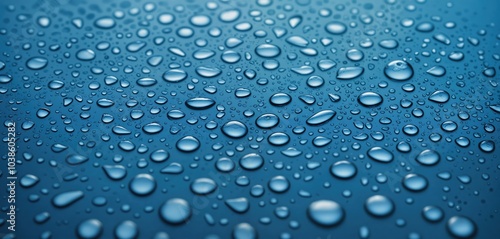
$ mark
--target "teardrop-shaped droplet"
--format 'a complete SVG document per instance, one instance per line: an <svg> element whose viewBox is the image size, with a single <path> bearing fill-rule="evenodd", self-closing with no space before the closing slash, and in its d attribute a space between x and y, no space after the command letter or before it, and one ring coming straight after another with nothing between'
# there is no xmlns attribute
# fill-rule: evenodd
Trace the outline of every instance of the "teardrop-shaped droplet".
<svg viewBox="0 0 500 239"><path fill-rule="evenodd" d="M249 203L248 199L244 197L240 197L240 198L227 199L225 202L225 203L229 208L235 212L239 213L243 213L249 210Z"/></svg>
<svg viewBox="0 0 500 239"><path fill-rule="evenodd" d="M362 67L358 67L354 66L356 67L343 67L338 70L337 75L337 79L346 80L348 80L353 79L362 75L364 71L364 68Z"/></svg>
<svg viewBox="0 0 500 239"><path fill-rule="evenodd" d="M426 71L429 74L433 76L440 77L445 75L446 73L446 69L444 67L440 66L435 66Z"/></svg>
<svg viewBox="0 0 500 239"><path fill-rule="evenodd" d="M434 92L429 96L429 100L433 102L440 103L445 103L449 100L450 96L448 92L443 90L438 90Z"/></svg>
<svg viewBox="0 0 500 239"><path fill-rule="evenodd" d="M318 125L323 124L327 122L333 118L336 114L336 112L332 110L323 110L314 114L306 120L306 123L310 125Z"/></svg>
<svg viewBox="0 0 500 239"><path fill-rule="evenodd" d="M74 203L80 199L84 197L84 195L83 191L68 191L70 192L66 192L58 194L52 199L52 202L55 207L57 207L61 208L66 207Z"/></svg>

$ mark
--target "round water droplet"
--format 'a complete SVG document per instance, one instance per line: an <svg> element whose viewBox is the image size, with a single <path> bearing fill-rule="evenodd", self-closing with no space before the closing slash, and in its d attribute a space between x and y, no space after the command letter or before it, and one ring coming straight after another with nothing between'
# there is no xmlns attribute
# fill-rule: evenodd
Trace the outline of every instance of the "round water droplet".
<svg viewBox="0 0 500 239"><path fill-rule="evenodd" d="M211 18L209 16L203 15L196 15L190 18L190 23L195 26L199 27L203 27L209 25L211 22Z"/></svg>
<svg viewBox="0 0 500 239"><path fill-rule="evenodd" d="M364 92L358 96L358 102L362 105L368 107L380 105L383 101L383 99L381 95L375 92Z"/></svg>
<svg viewBox="0 0 500 239"><path fill-rule="evenodd" d="M218 159L215 165L217 170L218 170L222 172L228 172L232 171L235 167L235 163L230 159L225 157Z"/></svg>
<svg viewBox="0 0 500 239"><path fill-rule="evenodd" d="M115 229L114 233L117 238L118 239L134 239L138 237L139 231L137 224L135 222L128 220L126 220L117 225Z"/></svg>
<svg viewBox="0 0 500 239"><path fill-rule="evenodd" d="M94 24L95 26L102 29L108 29L113 28L116 24L115 20L113 18L109 17L103 17L98 19L94 22Z"/></svg>
<svg viewBox="0 0 500 239"><path fill-rule="evenodd" d="M480 142L479 145L480 150L487 153L493 152L495 149L495 145L494 141L490 140L484 140Z"/></svg>
<svg viewBox="0 0 500 239"><path fill-rule="evenodd" d="M266 58L272 58L277 56L281 53L281 49L278 46L270 44L262 44L258 46L257 46L255 50L255 53L260 56Z"/></svg>
<svg viewBox="0 0 500 239"><path fill-rule="evenodd" d="M90 49L83 49L79 51L78 51L76 55L77 59L84 61L89 61L95 59L96 55L94 51Z"/></svg>
<svg viewBox="0 0 500 239"><path fill-rule="evenodd" d="M240 223L235 226L232 234L234 239L258 239L257 232L250 224L246 223Z"/></svg>
<svg viewBox="0 0 500 239"><path fill-rule="evenodd" d="M281 132L276 132L269 135L268 140L269 143L276 146L281 146L286 144L290 141L290 137L285 133Z"/></svg>
<svg viewBox="0 0 500 239"><path fill-rule="evenodd" d="M90 219L83 221L78 225L77 230L77 234L79 238L86 239L92 239L99 238L102 233L103 229L103 225L102 222L97 219Z"/></svg>
<svg viewBox="0 0 500 239"><path fill-rule="evenodd" d="M256 153L249 153L240 158L239 163L242 168L248 170L256 170L260 168L264 163L262 156Z"/></svg>
<svg viewBox="0 0 500 239"><path fill-rule="evenodd" d="M365 208L367 212L371 215L378 217L384 217L390 215L394 210L394 204L391 199L387 198L386 196L378 195L374 195L366 200L365 204Z"/></svg>
<svg viewBox="0 0 500 239"><path fill-rule="evenodd" d="M337 202L329 200L319 200L310 204L308 208L308 215L312 221L322 226L331 227L339 224L344 218L344 210Z"/></svg>
<svg viewBox="0 0 500 239"><path fill-rule="evenodd" d="M423 165L427 166L431 166L437 164L440 160L440 155L435 151L428 149L426 149L417 155L416 160L418 162Z"/></svg>
<svg viewBox="0 0 500 239"><path fill-rule="evenodd" d="M165 202L161 207L159 211L160 215L161 218L166 222L172 224L178 224L187 222L188 220L191 216L192 212L191 213L191 208L186 200L179 198L172 198Z"/></svg>
<svg viewBox="0 0 500 239"><path fill-rule="evenodd" d="M283 193L287 191L289 189L290 185L289 181L283 176L275 176L270 180L268 185L271 191L278 193Z"/></svg>
<svg viewBox="0 0 500 239"><path fill-rule="evenodd" d="M274 127L278 125L280 121L278 116L274 114L270 113L267 113L260 116L256 119L256 125L261 128L265 129L269 129Z"/></svg>
<svg viewBox="0 0 500 239"><path fill-rule="evenodd" d="M290 103L292 99L291 96L285 93L276 93L271 96L270 101L271 104L277 106L282 106L286 105Z"/></svg>
<svg viewBox="0 0 500 239"><path fill-rule="evenodd" d="M247 134L248 130L246 125L239 121L229 121L223 125L221 129L224 134L229 137L234 138L239 138L243 137Z"/></svg>
<svg viewBox="0 0 500 239"><path fill-rule="evenodd" d="M347 27L344 23L336 21L334 21L326 24L325 29L328 33L336 35L342 34L346 32L347 31Z"/></svg>
<svg viewBox="0 0 500 239"><path fill-rule="evenodd" d="M389 151L381 147L376 146L369 149L367 153L370 158L376 161L384 163L388 163L392 161L394 157L392 153Z"/></svg>
<svg viewBox="0 0 500 239"><path fill-rule="evenodd" d="M132 192L137 195L142 196L148 195L152 193L156 188L156 182L154 178L149 174L137 174L130 182L129 187L131 191Z"/></svg>
<svg viewBox="0 0 500 239"><path fill-rule="evenodd" d="M34 58L30 58L26 63L26 65L29 69L34 70L38 70L42 69L46 67L48 63L48 61L46 58L38 57L32 57Z"/></svg>
<svg viewBox="0 0 500 239"><path fill-rule="evenodd" d="M173 83L181 82L187 78L187 74L184 70L178 69L173 69L165 72L162 77L165 81Z"/></svg>
<svg viewBox="0 0 500 239"><path fill-rule="evenodd" d="M412 124L408 124L403 127L403 131L406 135L413 136L418 134L419 130L420 129L416 126Z"/></svg>
<svg viewBox="0 0 500 239"><path fill-rule="evenodd" d="M423 176L416 174L409 174L405 176L403 180L403 186L407 189L413 191L421 191L427 188L428 183L427 179Z"/></svg>
<svg viewBox="0 0 500 239"><path fill-rule="evenodd" d="M467 217L463 216L453 216L448 220L446 225L448 230L454 237L461 238L470 238L474 236L476 232L476 225L472 220Z"/></svg>
<svg viewBox="0 0 500 239"><path fill-rule="evenodd" d="M358 61L362 60L364 56L363 52L357 49L351 49L347 51L346 56L349 60L354 61Z"/></svg>
<svg viewBox="0 0 500 239"><path fill-rule="evenodd" d="M193 136L185 136L177 141L176 146L178 150L185 152L192 152L196 150L200 147L200 143L198 139Z"/></svg>
<svg viewBox="0 0 500 239"><path fill-rule="evenodd" d="M351 178L355 176L357 172L357 170L356 166L352 163L348 161L344 160L336 162L332 165L330 169L330 173L334 176L341 179L347 179Z"/></svg>
<svg viewBox="0 0 500 239"><path fill-rule="evenodd" d="M379 42L379 46L386 49L393 49L397 48L399 44L398 41L397 41L393 39L384 39Z"/></svg>
<svg viewBox="0 0 500 239"><path fill-rule="evenodd" d="M385 67L384 70L384 74L390 79L398 81L403 81L408 80L413 76L414 72L412 66L407 62L400 60L390 61Z"/></svg>
<svg viewBox="0 0 500 239"><path fill-rule="evenodd" d="M318 76L312 76L308 78L307 83L308 86L314 88L321 87L324 83L324 79L322 77Z"/></svg>
<svg viewBox="0 0 500 239"><path fill-rule="evenodd" d="M422 211L422 215L424 218L426 220L430 222L436 222L440 221L444 217L444 213L442 209L436 206L425 206Z"/></svg>
<svg viewBox="0 0 500 239"><path fill-rule="evenodd" d="M209 178L198 178L192 183L190 189L191 187L192 192L199 195L204 195L209 194L213 192L217 189L217 185L214 180L213 180Z"/></svg>

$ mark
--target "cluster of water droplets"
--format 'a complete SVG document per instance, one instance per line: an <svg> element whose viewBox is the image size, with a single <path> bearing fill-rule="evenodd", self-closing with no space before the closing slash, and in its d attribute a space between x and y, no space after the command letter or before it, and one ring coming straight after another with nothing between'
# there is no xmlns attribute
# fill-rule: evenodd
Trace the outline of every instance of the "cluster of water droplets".
<svg viewBox="0 0 500 239"><path fill-rule="evenodd" d="M381 238L394 227L422 225L421 231L405 232L409 238L428 237L425 225L439 224L440 235L467 238L476 235L479 227L473 206L482 200L478 195L492 196L482 185L498 185L496 145L499 141L500 102L496 70L500 56L487 50L486 41L500 39L483 29L473 33L450 31L463 22L447 21L446 16L421 17L415 7L430 8L432 3L405 4L390 0L382 4L337 3L330 5L298 0L295 4L269 0L257 0L250 3L198 1L196 6L189 3L123 3L101 8L93 5L62 15L49 14L35 18L26 8L7 6L8 17L14 24L0 28L4 57L0 61L0 94L8 116L20 124L19 161L26 173L19 180L28 193L25 206L19 208L25 213L31 203L38 206L32 217L37 225L55 225L63 220L74 228L70 235L54 230L41 232L42 239L53 235L86 238L110 237L123 238L153 237L159 239L179 236L213 238L269 238L301 238L326 235L322 229L334 227L350 235L355 224L360 238ZM372 228L370 221L392 220L382 228ZM30 23L26 33L19 33L14 27ZM455 189L475 196L461 200ZM75 219L59 213L77 211ZM391 10L397 7L405 14L394 15ZM51 213L43 207L52 207L62 210ZM367 217L362 226L354 218ZM220 228L212 234L203 228ZM21 42L9 37L20 34ZM270 232L274 225L282 231Z"/></svg>

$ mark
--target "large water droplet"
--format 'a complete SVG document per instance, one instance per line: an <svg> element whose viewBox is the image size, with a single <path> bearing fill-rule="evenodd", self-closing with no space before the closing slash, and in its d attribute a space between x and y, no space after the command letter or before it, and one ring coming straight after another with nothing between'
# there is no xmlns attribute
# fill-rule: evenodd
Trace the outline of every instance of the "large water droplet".
<svg viewBox="0 0 500 239"><path fill-rule="evenodd" d="M199 195L204 195L209 194L213 192L217 189L217 185L214 180L213 180L209 178L198 178L192 183L190 189L191 187L192 192Z"/></svg>
<svg viewBox="0 0 500 239"><path fill-rule="evenodd" d="M95 20L94 25L99 28L104 29L108 29L113 28L116 24L115 20L113 18L109 17L103 17Z"/></svg>
<svg viewBox="0 0 500 239"><path fill-rule="evenodd" d="M156 182L154 178L149 174L144 174L139 174L134 177L130 182L129 187L131 191L132 192L137 195L142 196L148 195L152 193L156 188Z"/></svg>
<svg viewBox="0 0 500 239"><path fill-rule="evenodd" d="M448 92L443 90L437 90L429 96L429 100L433 102L440 103L445 103L449 100L450 96Z"/></svg>
<svg viewBox="0 0 500 239"><path fill-rule="evenodd" d="M267 58L272 58L277 56L281 53L281 49L278 46L270 44L262 44L258 46L257 46L255 50L256 54L262 57Z"/></svg>
<svg viewBox="0 0 500 239"><path fill-rule="evenodd" d="M126 220L117 225L115 229L114 233L117 238L118 239L134 239L138 237L139 231L137 224L135 222L128 220Z"/></svg>
<svg viewBox="0 0 500 239"><path fill-rule="evenodd" d="M260 168L264 163L262 156L256 153L249 153L240 158L239 163L242 168L248 170L255 170Z"/></svg>
<svg viewBox="0 0 500 239"><path fill-rule="evenodd" d="M474 222L470 219L468 217L462 216L453 216L448 220L446 225L448 230L454 237L463 238L469 238L473 237L476 233L476 226Z"/></svg>
<svg viewBox="0 0 500 239"><path fill-rule="evenodd" d="M322 226L331 227L339 224L343 220L344 216L344 210L337 202L329 200L319 200L310 204L308 208L308 215L312 221Z"/></svg>
<svg viewBox="0 0 500 239"><path fill-rule="evenodd" d="M200 147L200 143L198 139L193 136L185 136L177 141L176 146L178 150L185 152L191 152L196 150Z"/></svg>
<svg viewBox="0 0 500 239"><path fill-rule="evenodd" d="M369 107L374 106L380 105L383 101L383 99L381 95L375 92L364 92L358 96L358 101L361 105Z"/></svg>
<svg viewBox="0 0 500 239"><path fill-rule="evenodd" d="M97 219L90 219L83 221L78 225L77 230L77 234L79 238L86 239L92 239L99 238L102 233L103 229L103 225L102 222Z"/></svg>
<svg viewBox="0 0 500 239"><path fill-rule="evenodd" d="M337 79L346 80L348 80L353 79L362 75L364 71L364 68L362 67L343 67L339 69L337 73Z"/></svg>
<svg viewBox="0 0 500 239"><path fill-rule="evenodd" d="M347 31L347 27L344 23L336 21L334 21L326 24L325 29L328 33L336 35L342 34L346 32Z"/></svg>
<svg viewBox="0 0 500 239"><path fill-rule="evenodd" d="M355 176L357 172L357 170L356 166L352 163L348 161L344 160L336 162L332 165L330 169L330 173L334 176L341 179L347 179L351 178Z"/></svg>
<svg viewBox="0 0 500 239"><path fill-rule="evenodd" d="M394 204L391 199L387 198L386 196L378 195L374 195L367 199L365 203L365 208L368 213L374 216L379 217L384 217L390 215L394 210Z"/></svg>
<svg viewBox="0 0 500 239"><path fill-rule="evenodd" d="M234 138L239 138L243 137L247 134L248 130L246 126L246 125L239 121L229 121L223 125L221 129L224 134L229 137Z"/></svg>
<svg viewBox="0 0 500 239"><path fill-rule="evenodd" d="M61 193L57 195L52 199L52 204L53 202L54 206L61 208L66 207L74 203L80 199L84 197L84 193L81 191L71 191L67 192Z"/></svg>
<svg viewBox="0 0 500 239"><path fill-rule="evenodd" d="M307 124L312 125L318 125L323 124L331 120L336 114L336 112L332 110L323 110L321 111L316 113L309 117L306 121Z"/></svg>
<svg viewBox="0 0 500 239"><path fill-rule="evenodd" d="M368 150L367 154L370 158L379 162L386 163L388 163L392 161L394 156L393 155L391 152L381 147L376 146L374 147L373 147Z"/></svg>
<svg viewBox="0 0 500 239"><path fill-rule="evenodd" d="M408 80L412 77L414 72L412 66L407 62L400 60L390 61L385 67L384 70L384 74L390 79L399 81L403 81Z"/></svg>
<svg viewBox="0 0 500 239"><path fill-rule="evenodd" d="M161 218L166 222L172 224L178 224L187 222L188 220L191 216L192 212L191 213L191 208L186 200L179 198L172 198L165 202L161 207L159 211L160 215Z"/></svg>
<svg viewBox="0 0 500 239"><path fill-rule="evenodd" d="M26 63L26 65L29 69L34 70L38 70L42 69L46 67L48 63L48 61L46 58L40 57L32 57L34 58L30 58Z"/></svg>
<svg viewBox="0 0 500 239"><path fill-rule="evenodd" d="M285 177L280 175L281 176L276 176L272 178L270 180L268 185L271 191L278 193L282 193L286 192L289 188L290 186L290 182Z"/></svg>
<svg viewBox="0 0 500 239"><path fill-rule="evenodd" d="M418 162L423 165L427 166L431 166L437 164L440 160L440 156L436 151L428 149L425 149L417 155L416 160Z"/></svg>
<svg viewBox="0 0 500 239"><path fill-rule="evenodd" d="M421 191L427 188L428 183L427 179L423 176L416 174L409 174L405 176L403 180L403 186L407 189L413 191Z"/></svg>

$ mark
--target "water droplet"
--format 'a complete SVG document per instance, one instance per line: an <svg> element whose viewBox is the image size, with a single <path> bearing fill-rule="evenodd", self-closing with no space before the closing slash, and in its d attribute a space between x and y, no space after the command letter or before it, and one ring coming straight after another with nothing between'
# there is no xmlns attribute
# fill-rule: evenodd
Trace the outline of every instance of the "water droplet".
<svg viewBox="0 0 500 239"><path fill-rule="evenodd" d="M216 166L216 169L222 172L228 172L232 171L235 167L235 164L231 159L224 157L218 159L215 166Z"/></svg>
<svg viewBox="0 0 500 239"><path fill-rule="evenodd" d="M140 86L147 87L155 85L157 82L157 80L153 78L147 77L143 77L145 78L141 78L136 81L136 83Z"/></svg>
<svg viewBox="0 0 500 239"><path fill-rule="evenodd" d="M315 126L316 125L320 125L325 123L331 120L336 114L336 112L332 110L323 110L321 111L316 113L309 117L306 121L307 124Z"/></svg>
<svg viewBox="0 0 500 239"><path fill-rule="evenodd" d="M209 67L199 66L201 67L197 67L196 70L197 74L203 77L210 78L216 77L217 76L221 74L223 72L219 69L214 67Z"/></svg>
<svg viewBox="0 0 500 239"><path fill-rule="evenodd" d="M339 35L344 33L347 31L347 27L344 23L336 21L334 21L326 24L325 29L328 33L336 35Z"/></svg>
<svg viewBox="0 0 500 239"><path fill-rule="evenodd" d="M71 154L66 158L66 162L71 165L74 165L81 164L87 161L88 159L88 157L82 155L76 154Z"/></svg>
<svg viewBox="0 0 500 239"><path fill-rule="evenodd" d="M407 189L413 191L421 191L427 188L428 183L427 179L423 176L416 174L409 174L405 176L403 180L403 186Z"/></svg>
<svg viewBox="0 0 500 239"><path fill-rule="evenodd" d="M344 160L336 162L332 165L330 169L330 173L334 176L341 179L347 179L351 178L355 176L357 172L357 170L356 166L352 163L348 161Z"/></svg>
<svg viewBox="0 0 500 239"><path fill-rule="evenodd" d="M255 50L255 53L260 56L266 58L272 58L277 56L281 53L281 49L278 46L270 44L262 44L258 46L257 46Z"/></svg>
<svg viewBox="0 0 500 239"><path fill-rule="evenodd" d="M286 105L290 103L292 99L291 96L285 93L274 93L270 98L270 103L276 106L282 106Z"/></svg>
<svg viewBox="0 0 500 239"><path fill-rule="evenodd" d="M243 213L249 210L249 203L248 199L244 197L239 197L241 198L227 199L225 202L226 205L232 210L238 213Z"/></svg>
<svg viewBox="0 0 500 239"><path fill-rule="evenodd" d="M420 32L430 32L434 30L434 25L430 22L423 22L421 23L416 26L416 30Z"/></svg>
<svg viewBox="0 0 500 239"><path fill-rule="evenodd" d="M464 59L464 54L462 52L458 51L454 51L449 54L448 58L453 61L460 61Z"/></svg>
<svg viewBox="0 0 500 239"><path fill-rule="evenodd" d="M286 145L290 140L290 138L286 133L280 132L276 132L269 135L268 140L268 141L271 145L280 146Z"/></svg>
<svg viewBox="0 0 500 239"><path fill-rule="evenodd" d="M368 198L365 203L365 208L367 212L371 215L378 217L384 217L390 215L394 210L394 204L391 199L390 199L385 196L379 195L375 195Z"/></svg>
<svg viewBox="0 0 500 239"><path fill-rule="evenodd" d="M446 69L444 67L440 66L435 66L426 71L429 74L433 76L440 77L445 75L446 73Z"/></svg>
<svg viewBox="0 0 500 239"><path fill-rule="evenodd" d="M175 83L180 82L186 79L187 78L187 74L184 70L178 69L173 69L165 72L162 76L162 77L165 81Z"/></svg>
<svg viewBox="0 0 500 239"><path fill-rule="evenodd" d="M357 49L351 49L347 51L346 56L349 60L354 61L358 61L362 60L364 56L363 52Z"/></svg>
<svg viewBox="0 0 500 239"><path fill-rule="evenodd" d="M23 187L27 188L32 187L39 182L39 178L37 176L30 174L26 174L28 175L23 176L20 181L20 185Z"/></svg>
<svg viewBox="0 0 500 239"><path fill-rule="evenodd" d="M232 22L237 20L240 16L240 11L236 9L228 9L230 10L226 10L220 13L219 18L222 22Z"/></svg>
<svg viewBox="0 0 500 239"><path fill-rule="evenodd" d="M178 224L187 222L188 220L191 216L192 212L191 213L191 208L186 200L179 198L172 198L165 202L161 207L159 211L160 213L160 217L166 222L172 224Z"/></svg>
<svg viewBox="0 0 500 239"><path fill-rule="evenodd" d="M154 178L149 174L138 174L131 180L129 185L130 191L137 195L141 196L145 196L151 194L156 188L156 182Z"/></svg>
<svg viewBox="0 0 500 239"><path fill-rule="evenodd" d="M397 41L393 39L384 39L386 40L382 40L379 42L379 46L386 49L393 49L397 48L399 44L398 41Z"/></svg>
<svg viewBox="0 0 500 239"><path fill-rule="evenodd" d="M321 87L324 83L324 79L322 77L318 76L312 76L307 79L307 84L309 87L316 88Z"/></svg>
<svg viewBox="0 0 500 239"><path fill-rule="evenodd" d="M66 192L58 194L52 199L52 203L53 203L55 207L57 207L61 208L66 207L74 203L80 199L84 197L84 193L81 191L68 191L70 192Z"/></svg>
<svg viewBox="0 0 500 239"><path fill-rule="evenodd" d="M283 193L285 192L289 189L290 185L289 181L285 177L280 175L281 176L276 176L272 178L270 180L268 185L271 191L278 193Z"/></svg>
<svg viewBox="0 0 500 239"><path fill-rule="evenodd" d="M99 238L101 235L103 230L103 226L102 222L97 219L88 219L83 221L78 225L77 230L77 234L79 238L86 239L92 239Z"/></svg>
<svg viewBox="0 0 500 239"><path fill-rule="evenodd" d="M203 15L195 15L190 18L190 23L195 26L199 27L203 27L208 26L211 22L211 18L209 16Z"/></svg>
<svg viewBox="0 0 500 239"><path fill-rule="evenodd" d="M117 225L115 229L114 233L117 238L118 239L133 239L138 237L139 231L137 224L135 222L128 220L126 220Z"/></svg>
<svg viewBox="0 0 500 239"><path fill-rule="evenodd" d="M229 121L223 125L221 129L224 134L229 137L234 138L239 138L243 137L247 134L248 130L246 125L239 121Z"/></svg>
<svg viewBox="0 0 500 239"><path fill-rule="evenodd" d="M213 180L209 178L198 178L192 183L190 189L191 187L192 192L199 195L204 195L209 194L213 192L217 189L217 185L214 180Z"/></svg>
<svg viewBox="0 0 500 239"><path fill-rule="evenodd" d="M250 224L246 223L240 223L235 226L232 234L234 239L258 239L257 232Z"/></svg>
<svg viewBox="0 0 500 239"><path fill-rule="evenodd" d="M0 75L0 83L5 84L11 82L13 78L12 77L11 75ZM50 89L50 85L49 83L49 87Z"/></svg>
<svg viewBox="0 0 500 239"><path fill-rule="evenodd" d="M370 148L367 153L368 156L372 159L376 161L384 163L388 163L392 161L394 157L392 153L389 151L381 147L376 146L371 148Z"/></svg>
<svg viewBox="0 0 500 239"><path fill-rule="evenodd" d="M287 42L291 44L296 46L303 47L307 46L309 43L306 39L300 36L291 36L287 38L286 41Z"/></svg>
<svg viewBox="0 0 500 239"><path fill-rule="evenodd" d="M269 129L274 127L278 125L280 121L279 117L274 114L270 113L267 113L260 116L256 119L256 125L261 128L265 129Z"/></svg>
<svg viewBox="0 0 500 239"><path fill-rule="evenodd" d="M433 102L440 103L445 103L449 100L450 96L448 92L443 90L437 90L429 96L429 100Z"/></svg>
<svg viewBox="0 0 500 239"><path fill-rule="evenodd" d="M185 152L192 152L196 150L200 147L200 143L198 139L193 136L185 136L177 141L176 146L178 150Z"/></svg>
<svg viewBox="0 0 500 239"><path fill-rule="evenodd" d="M479 147L481 151L489 153L494 151L495 149L495 145L494 141L490 140L484 140L479 143Z"/></svg>
<svg viewBox="0 0 500 239"><path fill-rule="evenodd" d="M437 164L440 160L440 155L435 151L429 149L425 149L417 155L416 160L418 162L423 165L427 166L431 166Z"/></svg>
<svg viewBox="0 0 500 239"><path fill-rule="evenodd" d="M384 74L390 79L398 81L403 81L408 80L413 76L414 70L413 72L413 67L407 62L400 60L394 60L396 61L392 61L385 66L384 70Z"/></svg>
<svg viewBox="0 0 500 239"><path fill-rule="evenodd" d="M98 18L94 23L95 26L102 29L109 29L113 28L116 24L115 20L113 18L109 17L101 17L103 18Z"/></svg>
<svg viewBox="0 0 500 239"><path fill-rule="evenodd" d="M424 219L430 222L436 222L440 221L444 217L444 213L442 209L436 206L427 206L423 208L422 213Z"/></svg>
<svg viewBox="0 0 500 239"><path fill-rule="evenodd" d="M373 92L365 92L361 94L360 94L357 99L360 104L367 107L375 106L380 105L383 101L383 99L381 95L377 93Z"/></svg>
<svg viewBox="0 0 500 239"><path fill-rule="evenodd" d="M256 170L260 168L264 163L262 156L256 153L249 153L240 158L239 163L242 168L246 170Z"/></svg>
<svg viewBox="0 0 500 239"><path fill-rule="evenodd" d="M26 65L29 69L34 70L40 70L46 67L48 63L48 61L46 58L38 57L31 57L26 63Z"/></svg>
<svg viewBox="0 0 500 239"><path fill-rule="evenodd" d="M337 73L337 79L346 80L348 80L353 79L362 75L364 71L364 68L362 67L343 67L339 69Z"/></svg>
<svg viewBox="0 0 500 239"><path fill-rule="evenodd" d="M460 238L469 238L473 237L476 233L476 225L472 220L467 217L463 216L453 216L448 220L446 225L448 230L452 236Z"/></svg>
<svg viewBox="0 0 500 239"><path fill-rule="evenodd" d="M76 55L77 59L84 61L89 61L95 59L96 55L94 51L90 49L83 49L79 51L78 51Z"/></svg>
<svg viewBox="0 0 500 239"><path fill-rule="evenodd" d="M103 169L105 173L110 179L115 180L119 180L124 178L127 174L126 168L124 166L120 165L105 165L104 164Z"/></svg>
<svg viewBox="0 0 500 239"><path fill-rule="evenodd" d="M312 221L322 226L329 227L337 225L343 221L344 217L344 210L337 202L329 200L318 200L310 204L308 208L308 215Z"/></svg>

